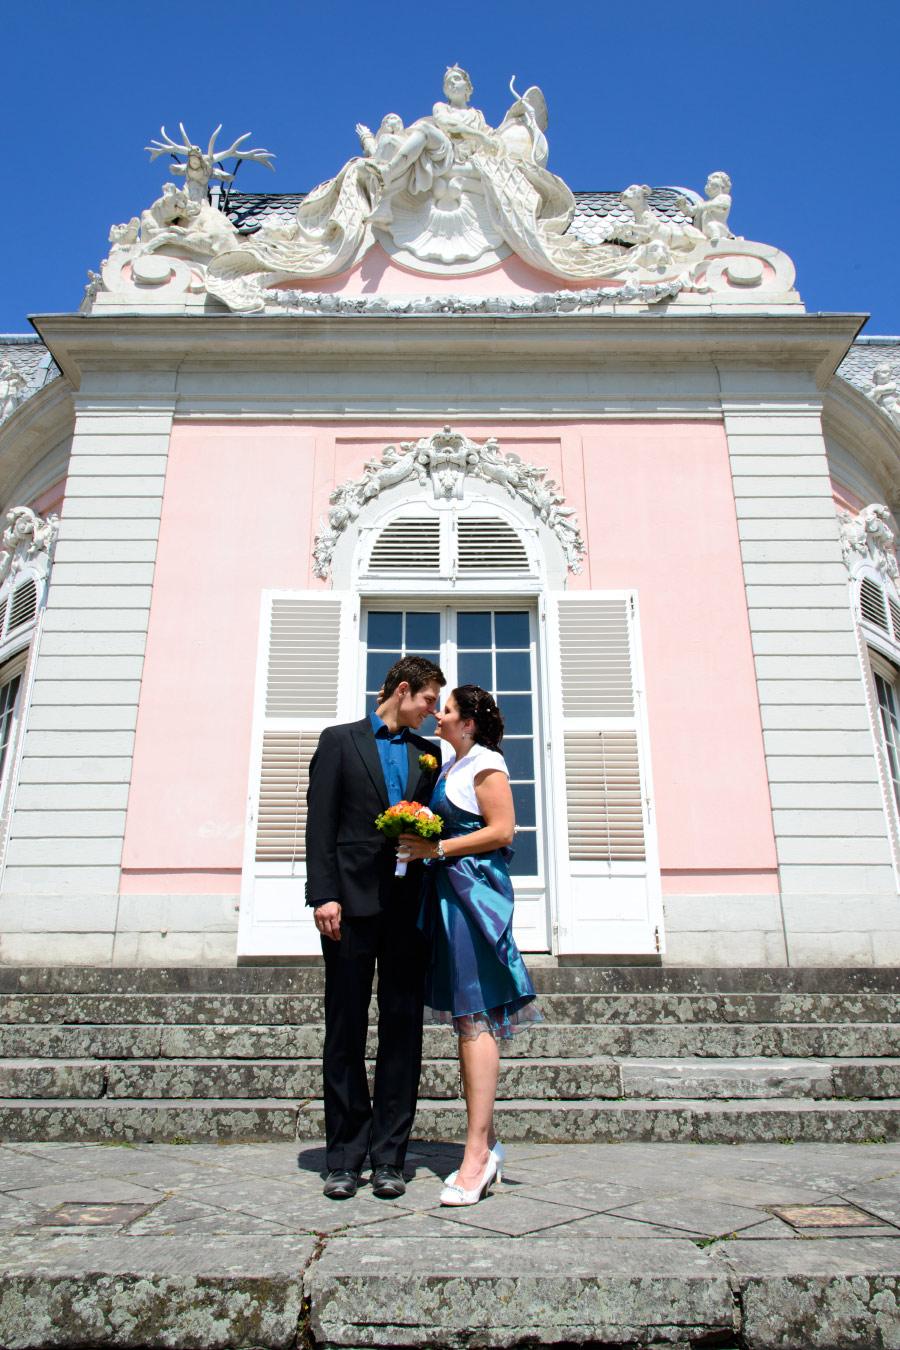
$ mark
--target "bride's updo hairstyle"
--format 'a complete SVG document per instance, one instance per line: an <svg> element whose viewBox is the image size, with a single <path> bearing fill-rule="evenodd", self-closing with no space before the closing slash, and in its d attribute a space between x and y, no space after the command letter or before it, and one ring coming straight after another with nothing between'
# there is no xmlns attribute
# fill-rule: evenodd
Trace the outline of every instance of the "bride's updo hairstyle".
<svg viewBox="0 0 900 1350"><path fill-rule="evenodd" d="M455 688L451 693L462 720L472 720L474 724L474 737L475 741L491 750L498 751L504 734L504 720L492 695L479 686L469 684Z"/></svg>

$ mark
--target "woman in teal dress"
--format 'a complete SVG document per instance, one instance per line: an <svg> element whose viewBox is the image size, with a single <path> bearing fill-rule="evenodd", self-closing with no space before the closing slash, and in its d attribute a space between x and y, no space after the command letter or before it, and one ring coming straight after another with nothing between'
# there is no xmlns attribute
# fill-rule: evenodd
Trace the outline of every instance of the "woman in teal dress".
<svg viewBox="0 0 900 1350"><path fill-rule="evenodd" d="M516 824L508 771L500 749L504 722L490 693L468 684L453 690L437 718L439 733L452 752L441 772L430 805L445 822L440 841L404 834L397 843L410 859L423 858L429 862L419 923L432 947L425 992L426 1018L453 1025L458 1035L460 1066L468 1119L465 1155L458 1173L448 1179L440 1198L447 1205L476 1204L502 1169L504 1154L492 1125L499 1066L497 1038L507 1038L543 1019L534 1004L534 988L512 935L513 893L507 862Z"/></svg>

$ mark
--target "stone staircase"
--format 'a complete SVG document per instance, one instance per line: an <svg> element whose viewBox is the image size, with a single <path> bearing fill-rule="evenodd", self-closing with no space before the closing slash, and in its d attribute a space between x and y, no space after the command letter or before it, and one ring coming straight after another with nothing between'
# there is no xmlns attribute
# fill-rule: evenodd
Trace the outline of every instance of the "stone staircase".
<svg viewBox="0 0 900 1350"><path fill-rule="evenodd" d="M715 969L534 966L532 972L546 1022L504 1047L498 1098L497 1128L508 1141L856 1142L900 1140L900 969ZM222 1141L318 1138L323 1134L320 1079L322 970L313 966L212 969L0 968L0 1140L52 1140ZM454 1037L444 1028L427 1028L416 1137L461 1139L465 1107L459 1096Z"/></svg>

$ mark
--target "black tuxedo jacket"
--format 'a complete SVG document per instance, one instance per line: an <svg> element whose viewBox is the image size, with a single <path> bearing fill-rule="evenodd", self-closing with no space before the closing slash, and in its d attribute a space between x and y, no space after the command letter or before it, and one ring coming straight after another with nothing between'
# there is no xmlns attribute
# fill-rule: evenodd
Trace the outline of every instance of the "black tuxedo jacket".
<svg viewBox="0 0 900 1350"><path fill-rule="evenodd" d="M374 821L389 805L387 789L370 717L324 729L310 765L306 835L306 904L338 899L347 917L368 917L382 913L399 888L417 892L421 881L422 864L410 864L405 885L395 880L396 844L377 831ZM436 753L432 744L410 730L407 736L408 773L404 798L428 804L437 774L420 768L419 755Z"/></svg>

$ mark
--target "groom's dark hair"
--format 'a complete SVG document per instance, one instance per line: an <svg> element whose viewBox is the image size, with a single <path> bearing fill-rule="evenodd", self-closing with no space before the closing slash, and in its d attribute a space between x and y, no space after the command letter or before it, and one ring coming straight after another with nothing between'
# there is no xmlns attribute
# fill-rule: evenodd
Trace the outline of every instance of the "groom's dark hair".
<svg viewBox="0 0 900 1350"><path fill-rule="evenodd" d="M401 682L408 682L411 693L415 694L427 684L434 682L443 687L447 682L440 667L425 657L417 656L407 656L401 658L390 667L384 679L382 701L387 700L395 691Z"/></svg>

